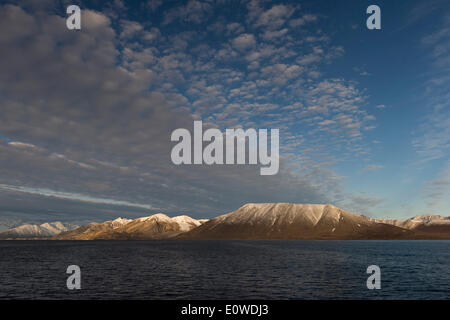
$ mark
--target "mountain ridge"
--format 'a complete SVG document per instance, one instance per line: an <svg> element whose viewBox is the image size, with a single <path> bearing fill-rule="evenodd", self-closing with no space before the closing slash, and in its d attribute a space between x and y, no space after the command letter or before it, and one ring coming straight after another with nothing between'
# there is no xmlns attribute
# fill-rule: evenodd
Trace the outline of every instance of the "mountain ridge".
<svg viewBox="0 0 450 320"><path fill-rule="evenodd" d="M186 232L202 224L205 220L200 220L194 219L188 216L178 216L171 218L161 212L150 216L133 219L119 218L101 223L92 223L81 227L72 231L62 233L53 238L57 240L145 240L170 238L184 232Z"/></svg>
<svg viewBox="0 0 450 320"><path fill-rule="evenodd" d="M120 217L100 223L95 222L48 236L48 239L61 240L135 240L164 239L223 240L227 239L244 240L279 240L283 239L302 240L361 240L420 239L450 239L450 218L437 215L420 215L407 219L375 219L359 214L346 211L331 204L260 203L247 203L236 210L216 217L210 220L206 219L194 219L185 215L170 217L161 212L145 217L130 219ZM51 224L41 224L42 228L50 229ZM31 238L45 238L41 236Z"/></svg>

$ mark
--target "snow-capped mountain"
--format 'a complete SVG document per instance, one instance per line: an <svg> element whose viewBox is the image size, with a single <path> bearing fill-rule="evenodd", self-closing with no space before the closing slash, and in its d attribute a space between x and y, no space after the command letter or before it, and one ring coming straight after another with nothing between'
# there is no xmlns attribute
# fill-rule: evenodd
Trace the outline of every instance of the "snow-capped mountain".
<svg viewBox="0 0 450 320"><path fill-rule="evenodd" d="M343 210L330 204L313 204L267 203L257 204L249 203L230 213L219 216L211 220L203 219L197 220L185 215L181 216L171 217L161 213L135 219L119 218L101 223L92 223L76 228L57 222L38 225L27 224L0 233L0 238L49 238L63 240L93 240L98 239L107 240L111 239L124 240L164 239L168 238L187 239L295 239L303 240L318 239L355 239L450 239L450 217L445 217L434 215L420 215L410 219L402 220L373 219L368 217Z"/></svg>
<svg viewBox="0 0 450 320"><path fill-rule="evenodd" d="M428 233L450 233L450 217L445 217L438 215L425 214L421 215L418 215L412 218L403 220L396 220L380 219L376 220L377 222L395 225L396 226L411 230Z"/></svg>
<svg viewBox="0 0 450 320"><path fill-rule="evenodd" d="M54 239L82 240L105 239L156 239L172 237L188 231L199 226L207 220L197 220L187 216L179 216L171 218L161 212L150 216L138 218L133 220L129 219L119 218L101 223L93 223L82 226L72 231L60 234Z"/></svg>
<svg viewBox="0 0 450 320"><path fill-rule="evenodd" d="M77 225L68 224L64 224L60 222L50 222L52 223L34 224L26 224L0 232L0 238L47 238L52 237L61 233L62 232L66 232L74 229L78 227Z"/></svg>
<svg viewBox="0 0 450 320"><path fill-rule="evenodd" d="M218 217L207 222L189 232L178 237L184 239L397 239L406 237L412 234L412 231L388 224L378 223L367 217L345 211L329 204L302 204L280 203L267 203L265 204L247 204L235 211Z"/></svg>

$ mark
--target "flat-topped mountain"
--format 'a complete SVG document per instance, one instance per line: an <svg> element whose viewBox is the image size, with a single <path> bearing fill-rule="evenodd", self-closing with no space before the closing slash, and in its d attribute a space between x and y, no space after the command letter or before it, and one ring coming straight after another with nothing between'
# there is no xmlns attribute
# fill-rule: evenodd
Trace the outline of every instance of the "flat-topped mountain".
<svg viewBox="0 0 450 320"><path fill-rule="evenodd" d="M202 224L206 220L198 220L185 216L179 216L171 218L164 214L160 213L151 216L139 218L133 220L129 219L119 218L101 223L93 223L82 226L72 231L59 234L53 239L62 240L127 240L136 239L136 240L169 238L197 227Z"/></svg>
<svg viewBox="0 0 450 320"><path fill-rule="evenodd" d="M280 203L269 203L265 204L247 204L235 211L215 218L192 230L179 236L180 239L299 239L404 239L414 235L412 231L390 224L380 223L367 217L345 211L329 204L302 204Z"/></svg>

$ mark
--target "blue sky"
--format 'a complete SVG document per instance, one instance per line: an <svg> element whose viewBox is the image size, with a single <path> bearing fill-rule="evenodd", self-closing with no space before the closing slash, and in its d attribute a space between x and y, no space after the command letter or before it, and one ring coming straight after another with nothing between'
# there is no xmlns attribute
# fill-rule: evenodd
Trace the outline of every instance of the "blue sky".
<svg viewBox="0 0 450 320"><path fill-rule="evenodd" d="M450 7L447 1L250 1L191 1L100 2L94 1L78 2L83 14L81 31L68 31L65 27L65 1L11 2L0 7L0 41L3 49L0 55L0 161L2 168L0 178L0 217L27 220L57 219L78 221L99 220L121 216L135 217L160 211L173 215L186 214L196 217L210 217L231 211L248 202L332 203L344 209L376 217L404 218L426 213L449 215L450 163L450 76ZM170 161L170 132L179 127L191 129L194 121L201 119L208 128L280 128L280 174L273 177L260 177L256 167L198 166L174 166ZM367 30L365 8L376 3L381 9L382 30Z"/></svg>

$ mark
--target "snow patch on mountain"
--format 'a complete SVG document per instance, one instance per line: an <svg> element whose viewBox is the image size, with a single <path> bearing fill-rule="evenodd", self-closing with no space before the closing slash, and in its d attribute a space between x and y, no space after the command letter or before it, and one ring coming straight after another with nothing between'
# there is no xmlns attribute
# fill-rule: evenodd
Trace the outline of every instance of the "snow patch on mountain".
<svg viewBox="0 0 450 320"><path fill-rule="evenodd" d="M111 223L113 227L113 229L115 229L125 225L133 221L132 219L128 219L119 217L114 220L111 221Z"/></svg>
<svg viewBox="0 0 450 320"><path fill-rule="evenodd" d="M166 222L171 222L171 218L166 215L162 213L156 213L158 214L150 215L152 216L138 218L137 220L141 222L151 220L153 219L154 220Z"/></svg>
<svg viewBox="0 0 450 320"><path fill-rule="evenodd" d="M173 217L172 218L162 213L158 213L147 217L142 217L135 220L142 222L151 220L155 220L159 222L173 223L177 223L179 226L181 231L188 231L195 227L199 226L203 223L209 220L207 219L203 219L197 220L185 215Z"/></svg>
<svg viewBox="0 0 450 320"><path fill-rule="evenodd" d="M202 223L201 221L197 220L185 215L181 215L183 216L177 216L172 218L172 221L177 222L179 226L181 231L188 231L192 229L193 227L197 227L201 225Z"/></svg>

